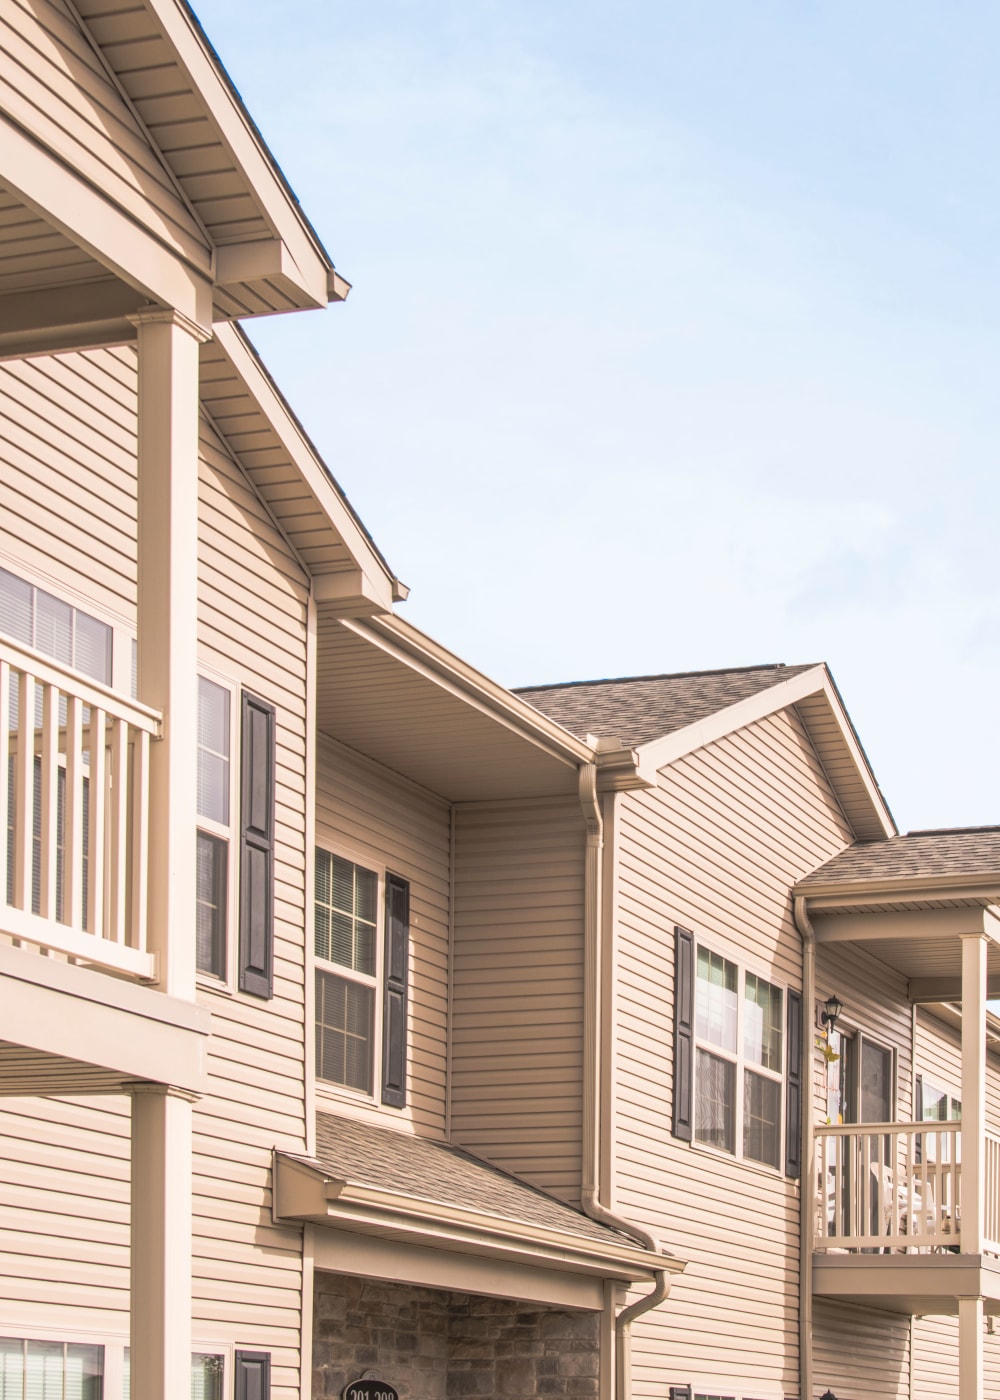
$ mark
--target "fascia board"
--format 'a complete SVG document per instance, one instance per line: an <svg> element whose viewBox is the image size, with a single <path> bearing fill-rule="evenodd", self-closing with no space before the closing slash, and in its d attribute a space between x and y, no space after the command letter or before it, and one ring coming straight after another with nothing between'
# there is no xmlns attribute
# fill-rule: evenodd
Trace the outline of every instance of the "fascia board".
<svg viewBox="0 0 1000 1400"><path fill-rule="evenodd" d="M1000 872L973 877L967 874L952 876L903 876L857 880L804 881L792 887L793 895L805 898L811 911L833 910L865 903L883 903L909 901L931 904L959 899L992 904L1000 891Z"/></svg>
<svg viewBox="0 0 1000 1400"><path fill-rule="evenodd" d="M723 738L727 735L791 706L810 696L822 693L826 697L837 720L845 746L867 792L871 805L886 836L896 835L896 827L876 783L836 689L825 666L817 665L666 736L639 747L639 773L655 782L655 772L704 747Z"/></svg>
<svg viewBox="0 0 1000 1400"><path fill-rule="evenodd" d="M345 620L343 624L362 637L496 721L515 732L551 756L571 767L595 760L595 750L562 727L393 613L371 619Z"/></svg>
<svg viewBox="0 0 1000 1400"><path fill-rule="evenodd" d="M210 257L193 263L128 214L5 115L0 112L0 148L3 152L3 184L39 215L102 265L152 300L173 308L206 330L212 323L212 289Z"/></svg>
<svg viewBox="0 0 1000 1400"><path fill-rule="evenodd" d="M189 7L174 0L144 0L181 66L202 98L218 134L259 201L262 214L279 239L286 243L299 275L301 287L320 305L327 304L330 260L294 198L250 116Z"/></svg>
<svg viewBox="0 0 1000 1400"><path fill-rule="evenodd" d="M686 1263L672 1256L662 1255L625 1242L592 1242L574 1234L441 1203L429 1202L329 1175L320 1168L278 1153L275 1160L281 1218L298 1218L350 1228L364 1228L440 1247L463 1248L550 1267L554 1265L607 1276L612 1272L635 1281L652 1277L653 1271L682 1272Z"/></svg>
<svg viewBox="0 0 1000 1400"><path fill-rule="evenodd" d="M218 323L214 329L215 339L237 374L273 429L327 519L344 543L360 570L362 582L375 606L388 610L392 606L395 581L344 499L338 492L318 457L249 346L242 332L231 323Z"/></svg>

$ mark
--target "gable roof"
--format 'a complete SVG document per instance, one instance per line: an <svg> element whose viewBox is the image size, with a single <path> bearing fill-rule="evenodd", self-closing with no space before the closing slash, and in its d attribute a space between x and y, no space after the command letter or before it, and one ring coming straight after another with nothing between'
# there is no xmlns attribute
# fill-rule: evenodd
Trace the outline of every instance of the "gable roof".
<svg viewBox="0 0 1000 1400"><path fill-rule="evenodd" d="M617 737L633 748L652 742L720 711L737 702L813 668L811 664L789 666L779 663L739 668L587 681L515 689L515 693L580 737L588 733Z"/></svg>
<svg viewBox="0 0 1000 1400"><path fill-rule="evenodd" d="M958 877L995 878L1000 889L1000 826L915 831L879 841L859 842L840 853L801 881L797 888L805 894L820 886L871 882Z"/></svg>

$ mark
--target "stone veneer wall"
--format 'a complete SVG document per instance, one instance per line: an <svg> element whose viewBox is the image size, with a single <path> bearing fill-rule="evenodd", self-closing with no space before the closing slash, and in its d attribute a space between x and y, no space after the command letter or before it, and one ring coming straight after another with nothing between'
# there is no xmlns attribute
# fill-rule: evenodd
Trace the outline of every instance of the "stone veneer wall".
<svg viewBox="0 0 1000 1400"><path fill-rule="evenodd" d="M568 1400L590 1400L598 1394L599 1320L597 1313L559 1311L511 1300L448 1292L317 1272L315 1290L313 1400L338 1400L344 1387L370 1369L397 1389L401 1400L536 1400L540 1397L564 1397Z"/></svg>

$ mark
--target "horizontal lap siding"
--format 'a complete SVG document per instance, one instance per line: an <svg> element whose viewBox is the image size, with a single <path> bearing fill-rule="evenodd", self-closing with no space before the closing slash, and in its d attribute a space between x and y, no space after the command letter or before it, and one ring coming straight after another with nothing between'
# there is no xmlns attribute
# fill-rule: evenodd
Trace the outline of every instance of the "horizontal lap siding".
<svg viewBox="0 0 1000 1400"><path fill-rule="evenodd" d="M706 747L664 770L654 790L621 794L617 800L618 965L616 1075L617 1207L624 1216L648 1224L671 1252L688 1261L686 1272L674 1281L668 1303L638 1319L632 1328L635 1396L663 1396L666 1384L724 1384L738 1395L797 1393L798 1384L798 1186L777 1173L671 1137L675 925L694 931L695 937L745 969L799 990L801 986L801 943L791 916L789 886L848 844L851 835L795 713L783 711Z"/></svg>
<svg viewBox="0 0 1000 1400"><path fill-rule="evenodd" d="M271 1224L271 1150L302 1152L305 1147L305 884L306 618L308 587L302 568L245 477L207 425L201 425L199 540L199 663L274 705L277 711L274 996L269 1000L202 989L200 998L212 1011L213 1031L209 1054L211 1093L195 1107L194 1329L198 1336L272 1352L273 1400L298 1397L302 1280L300 1232ZM238 816L234 813L232 859L238 860ZM233 761L238 761L238 732L232 742Z"/></svg>
<svg viewBox="0 0 1000 1400"><path fill-rule="evenodd" d="M577 802L555 798L551 801L457 807L451 1122L454 1141L572 1203L580 1202L582 1088L583 894L584 831Z"/></svg>
<svg viewBox="0 0 1000 1400"><path fill-rule="evenodd" d="M899 1315L879 1312L874 1309L816 1298L813 1307L813 1361L814 1393L821 1396L828 1389L850 1400L910 1400L909 1351L909 1320ZM911 1392L916 1400L921 1393L915 1390Z"/></svg>
<svg viewBox="0 0 1000 1400"><path fill-rule="evenodd" d="M28 1335L55 1327L127 1335L129 1298L130 1123L128 1101L123 1097L94 1097L77 1100L6 1099L0 1117L0 1318L5 1328L22 1327Z"/></svg>
<svg viewBox="0 0 1000 1400"><path fill-rule="evenodd" d="M410 951L408 1010L407 1106L402 1110L365 1105L330 1086L318 1086L320 1107L334 1112L347 1109L392 1127L407 1123L423 1135L445 1136L445 1105L450 857L450 814L446 803L341 745L320 738L317 755L316 840L319 847L403 877L410 883Z"/></svg>
<svg viewBox="0 0 1000 1400"><path fill-rule="evenodd" d="M0 364L0 562L15 571L27 561L55 593L64 590L71 601L90 600L97 611L134 623L136 578L136 354L130 348L42 357Z"/></svg>

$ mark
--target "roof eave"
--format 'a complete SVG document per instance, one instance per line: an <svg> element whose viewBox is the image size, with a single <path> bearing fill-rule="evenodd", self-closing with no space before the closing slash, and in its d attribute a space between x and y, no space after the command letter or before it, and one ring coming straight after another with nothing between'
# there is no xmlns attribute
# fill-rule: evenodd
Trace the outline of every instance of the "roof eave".
<svg viewBox="0 0 1000 1400"><path fill-rule="evenodd" d="M282 1153L275 1153L275 1218L303 1221L383 1235L427 1247L464 1252L625 1282L651 1281L656 1272L681 1273L685 1266L683 1261L643 1249L623 1239L620 1244L610 1233L607 1244L532 1223L510 1220L450 1204L432 1202L342 1179L324 1170L321 1164Z"/></svg>

